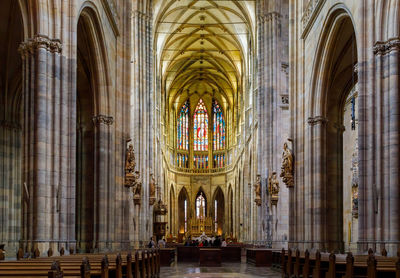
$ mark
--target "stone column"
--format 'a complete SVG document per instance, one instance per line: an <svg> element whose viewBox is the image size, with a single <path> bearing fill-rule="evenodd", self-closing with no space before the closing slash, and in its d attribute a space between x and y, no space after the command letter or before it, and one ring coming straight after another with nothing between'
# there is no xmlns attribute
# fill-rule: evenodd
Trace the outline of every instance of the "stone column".
<svg viewBox="0 0 400 278"><path fill-rule="evenodd" d="M310 139L312 147L311 148L312 153L310 158L312 162L312 172L311 184L310 182L311 189L309 194L311 194L310 203L306 204L305 211L306 214L311 214L305 219L311 219L311 223L305 223L306 226L310 225L312 228L312 235L309 243L305 243L304 247L309 248L322 250L325 246L324 245L326 230L326 223L327 219L325 219L325 193L326 169L325 164L326 160L325 153L325 145L326 125L327 121L325 117L321 116L316 116L307 120L312 129L312 136Z"/></svg>
<svg viewBox="0 0 400 278"><path fill-rule="evenodd" d="M4 120L0 122L0 141L2 142L0 146L0 176L3 184L0 190L0 195L2 200L1 205L0 221L1 225L0 232L0 241L5 244L6 257L8 257L16 252L19 247L19 241L21 237L21 219L22 211L21 200L23 200L23 186L21 183L21 172L22 168L21 164L22 144L22 128L17 122L13 121Z"/></svg>
<svg viewBox="0 0 400 278"><path fill-rule="evenodd" d="M138 240L146 243L152 233L152 217L148 217L152 211L149 205L149 186L150 174L154 168L153 161L154 134L153 127L153 116L155 112L153 102L153 63L152 40L152 16L151 11L143 11L141 6L136 2L132 16L132 76L131 107L131 119L130 132L133 139L134 148L137 154L137 167L140 172L142 180L141 209L136 220L136 226L139 231Z"/></svg>
<svg viewBox="0 0 400 278"><path fill-rule="evenodd" d="M363 245L362 250L366 249L367 246L376 249L378 253L381 248L386 248L390 255L395 255L400 244L400 219L399 215L400 211L399 205L400 183L399 179L400 161L398 154L400 150L399 143L400 122L399 115L400 111L399 82L400 75L399 70L399 64L400 38L391 38L386 41L376 43L374 49L376 69L376 90L377 96L381 103L381 108L374 118L376 131L374 141L382 144L372 146L376 149L375 166L381 165L380 168L374 167L373 172L378 178L371 184L365 184L369 193L368 198L370 205L373 204L373 210L364 210L367 214L367 229L366 236L362 240L368 243ZM368 202L362 202L363 206L368 206Z"/></svg>
<svg viewBox="0 0 400 278"><path fill-rule="evenodd" d="M26 251L30 251L37 246L42 254L46 253L49 247L56 247L49 243L58 241L58 231L52 231L52 227L59 221L56 203L57 197L57 189L60 185L59 166L59 152L53 152L58 145L57 139L54 135L59 132L57 121L61 120L58 112L60 101L60 95L57 89L61 78L57 73L62 46L60 41L43 35L37 35L20 45L20 49L23 59L23 91L24 123L23 132L24 136L23 179L27 186L30 197L24 217L26 225L24 236Z"/></svg>
<svg viewBox="0 0 400 278"><path fill-rule="evenodd" d="M112 246L110 245L112 241L110 228L111 222L110 218L114 216L110 212L111 202L114 202L113 195L110 191L110 181L111 175L110 166L112 159L111 149L112 147L112 131L113 117L104 115L98 115L92 118L95 125L95 174L95 203L95 217L94 222L95 238L95 243L94 248L100 251L109 250Z"/></svg>
<svg viewBox="0 0 400 278"><path fill-rule="evenodd" d="M258 115L257 154L257 174L261 174L261 180L265 182L268 178L268 173L278 172L281 166L281 151L283 144L289 137L289 125L284 125L285 122L289 122L289 100L287 88L288 84L287 66L288 40L285 35L288 30L288 23L286 15L288 14L288 8L282 1L270 0L261 0L257 2L257 25L258 55L257 59L258 73L258 88L257 111ZM289 200L287 188L282 187L281 194L286 197L282 199L281 207L282 211L276 210L277 215L274 215L274 219L279 219L279 225L269 227L275 230L271 234L279 235L276 239L288 234L289 224L284 216L288 212ZM264 203L260 212L263 217L260 221L268 222L268 215L273 208L267 208L269 204ZM285 246L282 243L274 240L273 247L280 248ZM264 241L268 233L264 233Z"/></svg>

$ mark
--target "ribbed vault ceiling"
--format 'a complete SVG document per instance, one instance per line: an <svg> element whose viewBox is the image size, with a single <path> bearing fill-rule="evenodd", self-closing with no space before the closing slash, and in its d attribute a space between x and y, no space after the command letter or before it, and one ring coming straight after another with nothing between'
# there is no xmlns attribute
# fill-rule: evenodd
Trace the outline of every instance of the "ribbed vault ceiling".
<svg viewBox="0 0 400 278"><path fill-rule="evenodd" d="M235 94L241 86L242 80L242 74L244 70L251 29L251 20L248 15L248 2L252 1L190 0L177 0L173 1L156 1L156 19L155 26L156 44L159 66L162 76L164 91L168 94L169 104L179 106L189 97L216 98L225 108L233 103Z"/></svg>

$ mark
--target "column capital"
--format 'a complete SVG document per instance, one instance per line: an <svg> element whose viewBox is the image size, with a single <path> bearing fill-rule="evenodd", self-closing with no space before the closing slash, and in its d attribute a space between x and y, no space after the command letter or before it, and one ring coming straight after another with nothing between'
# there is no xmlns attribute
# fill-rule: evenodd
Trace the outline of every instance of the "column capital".
<svg viewBox="0 0 400 278"><path fill-rule="evenodd" d="M27 55L28 54L32 54L36 50L40 48L42 48L53 53L61 53L62 51L62 45L61 40L57 39L50 39L47 35L38 34L31 38L26 41L21 43L19 47L19 51L23 57Z"/></svg>
<svg viewBox="0 0 400 278"><path fill-rule="evenodd" d="M94 116L93 119L92 118L94 124L99 124L112 125L114 121L114 120L112 116L108 116L99 114L99 115Z"/></svg>
<svg viewBox="0 0 400 278"><path fill-rule="evenodd" d="M396 37L397 38L390 38L389 40L385 41L377 41L374 46L373 49L374 54L377 55L385 55L395 50L399 51L400 49L400 38Z"/></svg>

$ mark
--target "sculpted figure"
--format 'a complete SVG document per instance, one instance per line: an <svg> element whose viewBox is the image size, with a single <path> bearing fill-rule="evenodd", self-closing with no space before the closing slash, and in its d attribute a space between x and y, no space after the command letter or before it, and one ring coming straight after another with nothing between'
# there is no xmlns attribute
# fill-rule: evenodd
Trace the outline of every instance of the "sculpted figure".
<svg viewBox="0 0 400 278"><path fill-rule="evenodd" d="M283 182L288 186L286 187L291 187L294 185L293 174L293 155L289 148L288 147L287 143L284 143L282 158L282 164L280 177L282 177Z"/></svg>
<svg viewBox="0 0 400 278"><path fill-rule="evenodd" d="M134 150L133 149L133 145L131 144L129 144L129 146L127 150L126 157L125 169L125 173L133 173L136 165L135 158Z"/></svg>
<svg viewBox="0 0 400 278"><path fill-rule="evenodd" d="M276 172L274 172L270 175L269 179L269 183L268 186L271 196L274 196L278 195L280 189L279 184L279 182L277 178Z"/></svg>
<svg viewBox="0 0 400 278"><path fill-rule="evenodd" d="M262 205L261 204L261 175L257 175L257 179L255 185L254 184L255 196L255 201L258 206Z"/></svg>
<svg viewBox="0 0 400 278"><path fill-rule="evenodd" d="M154 176L153 174L150 174L151 179L150 177L149 193L150 198L151 197L155 197L155 190L156 188Z"/></svg>
<svg viewBox="0 0 400 278"><path fill-rule="evenodd" d="M135 171L134 176L135 184L134 182L133 191L134 196L140 196L141 194L141 189L142 183L140 179L140 175L139 171Z"/></svg>
<svg viewBox="0 0 400 278"><path fill-rule="evenodd" d="M257 179L255 185L254 184L255 190L256 198L261 198L261 176L259 175L257 175Z"/></svg>

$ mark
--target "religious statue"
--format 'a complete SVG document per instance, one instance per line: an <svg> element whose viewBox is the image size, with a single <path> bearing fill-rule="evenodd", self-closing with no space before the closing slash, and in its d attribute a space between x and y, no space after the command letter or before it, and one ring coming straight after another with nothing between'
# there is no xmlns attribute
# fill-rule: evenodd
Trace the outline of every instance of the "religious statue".
<svg viewBox="0 0 400 278"><path fill-rule="evenodd" d="M271 205L277 205L278 200L278 196L280 188L279 186L279 182L277 178L277 174L276 172L272 172L269 177L268 180L268 190L270 195L270 199Z"/></svg>
<svg viewBox="0 0 400 278"><path fill-rule="evenodd" d="M135 171L135 172L133 175L134 182L133 183L132 190L134 197L133 196L135 205L136 204L140 204L141 192L142 183L140 178L140 174L139 171Z"/></svg>
<svg viewBox="0 0 400 278"><path fill-rule="evenodd" d="M280 178L281 176L283 181L287 186L288 187L292 187L294 186L293 167L293 155L286 142L284 144L282 158L283 159L282 164Z"/></svg>
<svg viewBox="0 0 400 278"><path fill-rule="evenodd" d="M257 175L257 180L254 186L255 192L255 201L258 207L259 206L261 205L261 175Z"/></svg>
<svg viewBox="0 0 400 278"><path fill-rule="evenodd" d="M133 173L135 170L136 164L135 160L135 156L132 143L131 145L130 143L126 153L125 171L125 173Z"/></svg>
<svg viewBox="0 0 400 278"><path fill-rule="evenodd" d="M155 201L156 197L155 196L156 185L155 181L154 176L153 174L150 174L149 192L149 201L150 205L153 205Z"/></svg>

